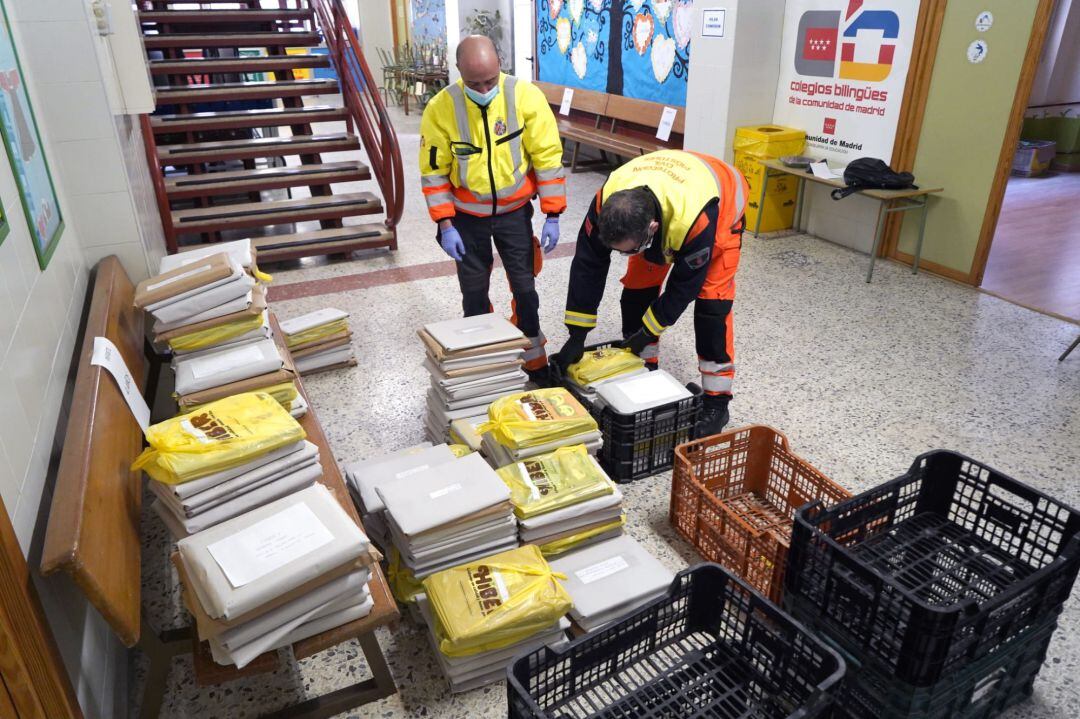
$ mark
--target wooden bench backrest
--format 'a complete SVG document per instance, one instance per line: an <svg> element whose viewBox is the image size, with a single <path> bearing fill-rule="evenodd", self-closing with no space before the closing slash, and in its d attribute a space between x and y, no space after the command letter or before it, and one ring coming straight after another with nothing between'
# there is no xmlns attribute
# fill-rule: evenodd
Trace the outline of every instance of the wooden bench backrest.
<svg viewBox="0 0 1080 719"><path fill-rule="evenodd" d="M665 105L654 102L614 95L610 95L606 108L605 115L618 121L629 122L653 128L658 128ZM685 108L678 107L672 130L673 133L683 134L685 130Z"/></svg>
<svg viewBox="0 0 1080 719"><path fill-rule="evenodd" d="M612 96L606 93L575 88L571 104L571 109L596 115L605 115L609 100ZM534 82L543 91L549 103L554 106L556 113L561 105L565 86L539 81Z"/></svg>
<svg viewBox="0 0 1080 719"><path fill-rule="evenodd" d="M81 340L73 392L61 456L53 494L41 564L43 575L62 570L69 574L127 647L137 643L140 633L140 551L141 473L129 469L143 446L143 433L128 407L114 378L103 368L90 364L95 337L104 336L114 343L142 390L145 380L143 313L133 307L134 287L116 256L101 259L91 277L92 291Z"/></svg>

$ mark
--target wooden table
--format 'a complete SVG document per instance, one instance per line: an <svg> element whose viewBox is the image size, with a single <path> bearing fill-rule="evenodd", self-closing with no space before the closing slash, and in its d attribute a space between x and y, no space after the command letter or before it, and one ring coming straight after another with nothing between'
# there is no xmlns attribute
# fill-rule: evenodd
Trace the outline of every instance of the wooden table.
<svg viewBox="0 0 1080 719"><path fill-rule="evenodd" d="M867 283L871 282L876 257L879 251L886 221L889 214L921 209L920 226L912 270L913 274L917 273L924 237L929 195L942 192L945 188L935 187L931 188L915 188L900 190L882 190L872 189L860 190L856 193L880 201L879 210L866 278ZM794 228L800 231L805 197L805 182L810 181L837 189L847 187L842 179L825 179L815 176L809 169L791 168L776 159L760 160L765 170L759 200L759 208L763 208L769 178L781 175L790 175L799 179L797 195ZM763 213L760 209L753 235L758 236Z"/></svg>

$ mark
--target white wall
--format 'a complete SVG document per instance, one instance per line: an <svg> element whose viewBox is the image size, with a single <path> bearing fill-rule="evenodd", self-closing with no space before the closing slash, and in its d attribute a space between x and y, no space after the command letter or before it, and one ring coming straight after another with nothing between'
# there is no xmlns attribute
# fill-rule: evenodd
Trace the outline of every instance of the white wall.
<svg viewBox="0 0 1080 719"><path fill-rule="evenodd" d="M142 139L130 118L111 115L84 0L7 0L5 4L66 226L50 263L44 272L38 268L15 180L5 155L0 162L0 195L12 229L0 246L0 417L0 493L35 577L51 494L50 461L55 461L63 438L56 431L86 292L89 271L98 258L117 253L134 281L146 276L163 250L160 225L143 155ZM105 622L65 576L36 580L48 619L84 714L91 719L126 717L127 654Z"/></svg>
<svg viewBox="0 0 1080 719"><path fill-rule="evenodd" d="M731 146L736 127L771 121L778 79L784 5L783 0L695 0L687 95L685 149L706 152L732 162ZM723 38L702 36L702 14L704 9L726 9L725 33Z"/></svg>
<svg viewBox="0 0 1080 719"><path fill-rule="evenodd" d="M1057 0L1050 22L1046 40L1029 102L1030 106L1076 103L1080 102L1080 3L1073 0Z"/></svg>
<svg viewBox="0 0 1080 719"><path fill-rule="evenodd" d="M393 31L390 4L388 0L346 0L345 5L348 14L354 26L359 26L362 49L370 67L376 73L381 65L377 48L387 52L392 52L394 48L393 39Z"/></svg>

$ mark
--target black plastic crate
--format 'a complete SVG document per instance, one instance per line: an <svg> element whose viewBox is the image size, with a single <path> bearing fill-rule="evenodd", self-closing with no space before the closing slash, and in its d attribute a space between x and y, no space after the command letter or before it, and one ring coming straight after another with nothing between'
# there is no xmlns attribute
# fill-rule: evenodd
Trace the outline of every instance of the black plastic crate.
<svg viewBox="0 0 1080 719"><path fill-rule="evenodd" d="M516 659L508 670L509 719L629 719L703 717L718 719L809 719L828 716L833 694L843 678L845 667L838 654L720 565L702 564L679 573L666 596L657 599L609 627L583 636L559 651L546 647Z"/></svg>
<svg viewBox="0 0 1080 719"><path fill-rule="evenodd" d="M673 467L675 447L691 439L693 428L702 407L702 392L695 384L688 385L694 396L651 409L629 414L622 414L608 407L599 408L583 396L574 384L564 377L557 364L551 363L551 381L566 388L587 407L597 422L603 437L603 445L597 456L598 461L612 479L618 482L627 482L651 476ZM611 342L587 346L586 352L611 345Z"/></svg>
<svg viewBox="0 0 1080 719"><path fill-rule="evenodd" d="M1080 517L1075 510L1030 487L952 451L935 451L920 456L904 476L827 509L817 502L804 506L796 514L785 582L786 604L798 602L827 633L843 637L858 656L879 659L890 676L922 688L990 653L1027 629L1054 620L1068 597L1080 567Z"/></svg>

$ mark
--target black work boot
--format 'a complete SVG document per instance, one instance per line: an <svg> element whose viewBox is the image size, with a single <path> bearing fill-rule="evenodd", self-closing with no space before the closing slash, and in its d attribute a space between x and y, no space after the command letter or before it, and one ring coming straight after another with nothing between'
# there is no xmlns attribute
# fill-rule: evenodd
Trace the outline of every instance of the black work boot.
<svg viewBox="0 0 1080 719"><path fill-rule="evenodd" d="M551 376L549 364L543 367L535 370L526 369L525 371L529 378L529 381L536 385L536 387L542 389L554 386Z"/></svg>
<svg viewBox="0 0 1080 719"><path fill-rule="evenodd" d="M705 395L703 399L703 407L693 431L693 439L699 439L721 433L729 420L729 414L728 405L731 399L731 395Z"/></svg>

